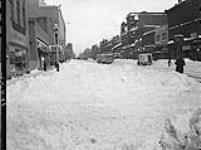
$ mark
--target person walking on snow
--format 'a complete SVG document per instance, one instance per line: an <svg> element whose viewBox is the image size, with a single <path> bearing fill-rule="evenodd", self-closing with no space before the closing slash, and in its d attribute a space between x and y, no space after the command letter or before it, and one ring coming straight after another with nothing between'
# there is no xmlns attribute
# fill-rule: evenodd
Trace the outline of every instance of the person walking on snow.
<svg viewBox="0 0 201 150"><path fill-rule="evenodd" d="M176 71L180 73L183 73L184 72L184 68L183 70L185 63L185 61L181 58L177 58L176 62L175 63L176 67Z"/></svg>
<svg viewBox="0 0 201 150"><path fill-rule="evenodd" d="M172 64L171 59L169 59L168 62L168 66L169 68Z"/></svg>
<svg viewBox="0 0 201 150"><path fill-rule="evenodd" d="M46 59L44 59L44 71L47 71L47 68Z"/></svg>

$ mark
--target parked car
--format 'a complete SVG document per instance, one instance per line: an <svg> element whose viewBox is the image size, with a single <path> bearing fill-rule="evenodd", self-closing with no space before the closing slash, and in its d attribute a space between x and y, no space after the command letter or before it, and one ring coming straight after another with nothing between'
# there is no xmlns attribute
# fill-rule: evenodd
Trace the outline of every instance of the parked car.
<svg viewBox="0 0 201 150"><path fill-rule="evenodd" d="M152 54L150 53L144 53L142 54L138 54L138 60L137 64L140 65L151 65L153 60Z"/></svg>
<svg viewBox="0 0 201 150"><path fill-rule="evenodd" d="M109 64L113 62L114 58L112 53L107 53L105 54L98 54L96 58L96 62L100 63Z"/></svg>

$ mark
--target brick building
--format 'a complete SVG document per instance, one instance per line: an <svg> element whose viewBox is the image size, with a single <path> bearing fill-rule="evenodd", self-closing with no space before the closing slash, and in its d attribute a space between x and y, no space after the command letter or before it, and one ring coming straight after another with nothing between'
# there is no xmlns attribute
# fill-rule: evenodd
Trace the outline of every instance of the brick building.
<svg viewBox="0 0 201 150"><path fill-rule="evenodd" d="M201 51L200 53L201 45L201 1L199 0L186 0L178 3L178 4L171 8L167 10L166 11L168 17L169 29L169 38L168 47L171 57L175 58L179 55L178 54L174 37L177 35L183 35L183 41L182 48L183 56L186 57L193 59L200 59L201 61Z"/></svg>
<svg viewBox="0 0 201 150"><path fill-rule="evenodd" d="M37 18L37 22L42 29L47 33L49 38L47 48L44 49L47 49L47 51L49 47L49 52L47 52L49 56L46 56L47 60L48 61L50 61L50 65L53 65L58 58L60 62L64 62L65 58L66 42L66 29L65 24L60 7L61 6L54 6L46 5L44 1L38 0L27 0L28 2L28 16L31 18ZM58 30L58 40L59 54L58 56L54 45L56 44L55 37L55 28L59 29ZM36 44L40 43L40 45L43 45L43 49L44 47L43 42L39 40L38 43L33 43ZM39 51L36 49L35 47L35 51ZM50 57L50 60L48 60L49 59Z"/></svg>
<svg viewBox="0 0 201 150"><path fill-rule="evenodd" d="M52 20L54 24L57 24L59 28L59 44L66 44L66 28L63 16L61 11L60 6L53 6L47 5L42 1L43 2L41 5L41 0L27 0L29 5L28 6L28 16L31 17L43 17L50 18L50 20ZM50 44L54 44L54 32L50 32ZM42 21L41 24L43 26L42 24L45 24L45 21ZM45 27L47 25L44 25L44 29Z"/></svg>
<svg viewBox="0 0 201 150"><path fill-rule="evenodd" d="M167 24L167 17L165 13L161 12L132 12L128 14L126 18L127 22L128 29L128 33L130 41L129 44L132 44L137 39L141 39L143 35L143 34L156 28L162 25Z"/></svg>
<svg viewBox="0 0 201 150"><path fill-rule="evenodd" d="M7 54L7 77L11 77L13 75L24 74L25 72L29 72L29 56L30 58L29 51L29 45L28 26L27 5L27 1L25 0L9 0L6 4L6 30L7 42L6 40L7 46L6 52Z"/></svg>
<svg viewBox="0 0 201 150"><path fill-rule="evenodd" d="M29 35L30 53L30 70L37 69L44 69L43 66L45 66L41 63L43 63L41 59L43 58L41 57L45 58L47 66L47 68L50 64L50 57L48 57L49 45L50 41L49 39L48 28L47 26L46 30L42 28L42 26L38 23L45 18L29 18ZM52 21L50 20L49 20L50 22ZM53 22L52 25L53 26ZM53 29L53 27L51 28Z"/></svg>
<svg viewBox="0 0 201 150"><path fill-rule="evenodd" d="M122 50L122 53L126 54L126 57L129 58L137 58L138 51L139 52L141 52L145 48L144 45L149 45L149 46L154 44L154 32L151 31L154 30L159 27L165 24L167 24L167 17L165 13L163 12L132 12L128 14L126 18L127 23L122 24L121 29Z"/></svg>

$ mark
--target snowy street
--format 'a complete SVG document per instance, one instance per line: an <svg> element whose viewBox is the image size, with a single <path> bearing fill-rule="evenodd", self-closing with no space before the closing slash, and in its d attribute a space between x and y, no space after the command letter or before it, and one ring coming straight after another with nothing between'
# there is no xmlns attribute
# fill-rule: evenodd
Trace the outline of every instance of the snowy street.
<svg viewBox="0 0 201 150"><path fill-rule="evenodd" d="M35 71L28 75L7 82L7 132L8 136L7 145L7 149L12 150L162 150L159 144L159 141L164 130L164 123L167 118L173 119L176 126L182 130L181 132L185 132L186 126L184 123L178 123L180 119L176 118L182 117L184 122L189 120L190 114L201 107L201 83L197 82L201 80L188 77L191 76L201 77L201 62L186 61L186 65L184 70L185 74L176 73L174 66L167 68L167 60L156 60L152 66L137 66L137 62L133 60L116 60L110 65L98 64L92 61L73 60L69 63L61 64L60 73L53 70L46 72Z"/></svg>

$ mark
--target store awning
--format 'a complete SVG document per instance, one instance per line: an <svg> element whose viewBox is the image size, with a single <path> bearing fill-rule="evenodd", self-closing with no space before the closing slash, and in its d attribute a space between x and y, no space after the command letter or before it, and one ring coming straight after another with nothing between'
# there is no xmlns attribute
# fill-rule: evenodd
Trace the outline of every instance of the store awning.
<svg viewBox="0 0 201 150"><path fill-rule="evenodd" d="M50 51L48 50L50 49L44 46L38 48L40 53L48 54Z"/></svg>

